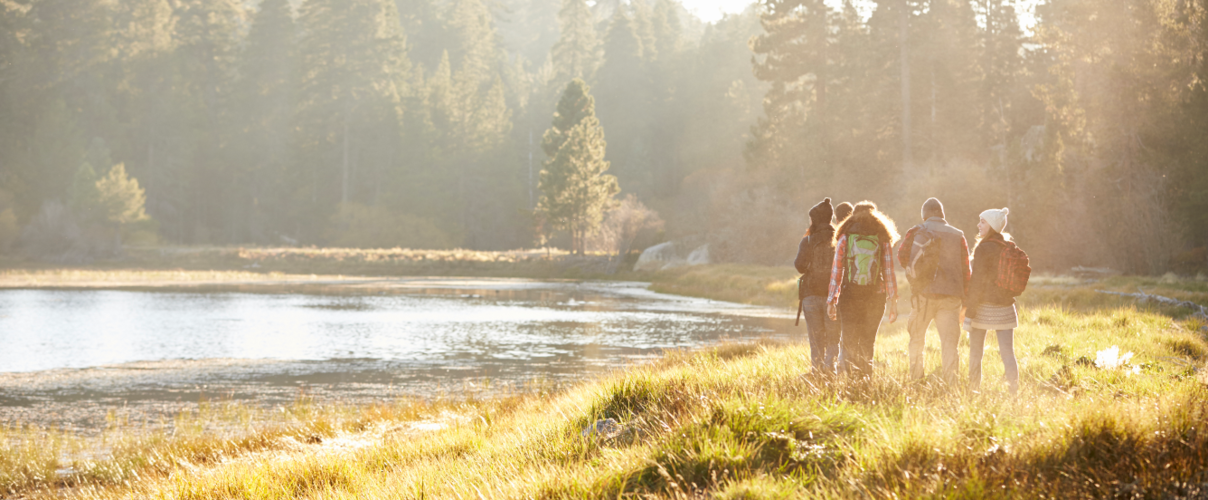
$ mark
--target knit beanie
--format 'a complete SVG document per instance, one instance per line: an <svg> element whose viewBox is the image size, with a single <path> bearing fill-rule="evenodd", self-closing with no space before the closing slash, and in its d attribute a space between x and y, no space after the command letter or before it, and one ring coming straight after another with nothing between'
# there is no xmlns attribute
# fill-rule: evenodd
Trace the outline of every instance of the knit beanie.
<svg viewBox="0 0 1208 500"><path fill-rule="evenodd" d="M936 197L931 197L926 200L922 206L921 213L922 220L926 220L931 217L938 217L942 219L945 217L942 203Z"/></svg>
<svg viewBox="0 0 1208 500"><path fill-rule="evenodd" d="M1009 209L1005 207L1001 209L991 209L984 211L980 214L980 218L986 221L992 229L1001 234L1007 222L1007 217L1009 213Z"/></svg>
<svg viewBox="0 0 1208 500"><path fill-rule="evenodd" d="M837 221L841 222L850 216L853 211L853 207L851 203L847 202L842 202L834 208L834 215Z"/></svg>
<svg viewBox="0 0 1208 500"><path fill-rule="evenodd" d="M809 214L811 225L815 226L828 225L832 218L834 211L832 207L830 198L826 198L808 210Z"/></svg>

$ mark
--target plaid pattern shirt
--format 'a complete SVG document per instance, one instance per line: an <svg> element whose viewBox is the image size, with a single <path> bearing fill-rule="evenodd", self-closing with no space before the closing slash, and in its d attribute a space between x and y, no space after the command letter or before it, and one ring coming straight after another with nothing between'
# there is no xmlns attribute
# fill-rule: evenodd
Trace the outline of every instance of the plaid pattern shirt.
<svg viewBox="0 0 1208 500"><path fill-rule="evenodd" d="M844 237L838 240L835 251L835 256L832 266L827 304L837 304L841 290L841 285L844 275L846 253L848 238ZM881 270L882 276L878 291L886 294L887 298L896 300L897 296L896 276L893 265L893 250L892 245L889 241L881 242L883 253Z"/></svg>

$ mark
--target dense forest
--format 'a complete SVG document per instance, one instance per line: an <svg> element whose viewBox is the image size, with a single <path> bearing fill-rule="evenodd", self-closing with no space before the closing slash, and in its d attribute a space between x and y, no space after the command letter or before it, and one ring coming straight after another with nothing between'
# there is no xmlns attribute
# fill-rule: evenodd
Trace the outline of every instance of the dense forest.
<svg viewBox="0 0 1208 500"><path fill-rule="evenodd" d="M605 161L594 164L616 178L613 208L664 222L646 244L665 238L709 245L715 260L784 264L807 225L806 209L824 196L847 201L874 200L903 227L916 223L923 199L939 196L952 223L970 233L982 209L1009 206L1011 232L1042 270L1099 265L1131 273L1199 272L1208 268L1208 7L1204 0L1046 0L1034 6L1024 27L1015 0L768 0L705 24L674 0L35 0L0 0L0 251L47 256L115 251L123 244L272 245L505 249L547 244L581 247L589 238L545 224L540 216L542 170L554 161L544 146L569 83L592 100Z"/></svg>

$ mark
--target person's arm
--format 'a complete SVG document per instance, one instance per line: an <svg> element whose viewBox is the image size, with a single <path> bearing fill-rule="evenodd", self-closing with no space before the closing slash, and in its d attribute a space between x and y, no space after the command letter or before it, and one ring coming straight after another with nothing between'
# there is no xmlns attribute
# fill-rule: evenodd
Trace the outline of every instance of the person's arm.
<svg viewBox="0 0 1208 500"><path fill-rule="evenodd" d="M975 249L972 263L971 276L964 304L966 308L966 318L975 318L978 306L982 303L986 287L993 279L991 273L994 269L991 262L993 250L998 246L989 241L982 241Z"/></svg>
<svg viewBox="0 0 1208 500"><path fill-rule="evenodd" d="M887 298L895 301L898 299L897 294L896 274L892 265L888 266L882 266L882 277L886 292ZM884 245L883 252L883 262L893 263L893 247L891 243L887 241Z"/></svg>
<svg viewBox="0 0 1208 500"><path fill-rule="evenodd" d="M799 245L799 249L794 264L797 271L802 274L805 274L808 270L810 259L810 254L812 245L809 245L809 237L803 237Z"/></svg>
<svg viewBox="0 0 1208 500"><path fill-rule="evenodd" d="M847 242L845 238L840 238L836 245L830 278L827 302L829 304L837 304L840 293L840 285L842 281L844 273L844 258L846 251Z"/></svg>
<svg viewBox="0 0 1208 500"><path fill-rule="evenodd" d="M967 240L962 235L961 239L962 247L962 251L961 255L963 260L962 270L964 271L963 288L963 294L967 294L972 275L969 251L967 244Z"/></svg>
<svg viewBox="0 0 1208 500"><path fill-rule="evenodd" d="M897 294L896 273L892 265L887 266L882 266L883 280L886 289L887 301L887 306L889 310L888 318L891 324L896 321L898 315L897 310L897 304L898 298ZM886 241L884 247L884 261L893 263L893 247L890 241Z"/></svg>
<svg viewBox="0 0 1208 500"><path fill-rule="evenodd" d="M910 264L909 260L912 253L913 242L914 236L920 226L914 226L908 230L901 240L898 251L898 261L904 270Z"/></svg>
<svg viewBox="0 0 1208 500"><path fill-rule="evenodd" d="M844 259L847 243L846 238L838 238L835 250L830 279L827 302L827 316L832 320L837 320L837 303L839 296L841 287L838 285L842 282L844 270Z"/></svg>

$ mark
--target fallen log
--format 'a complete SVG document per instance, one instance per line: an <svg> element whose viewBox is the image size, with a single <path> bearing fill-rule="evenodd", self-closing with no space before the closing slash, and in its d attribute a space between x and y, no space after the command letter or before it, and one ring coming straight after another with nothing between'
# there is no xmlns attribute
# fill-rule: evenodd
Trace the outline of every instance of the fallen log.
<svg viewBox="0 0 1208 500"><path fill-rule="evenodd" d="M1100 290L1096 290L1097 292L1107 294L1136 298L1140 301L1145 302L1153 302L1176 307L1181 307L1189 309L1193 311L1192 317L1195 317L1204 321L1208 321L1208 307L1189 301L1184 301L1168 297L1146 293L1142 290L1138 289L1138 293L1129 293Z"/></svg>

